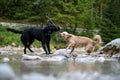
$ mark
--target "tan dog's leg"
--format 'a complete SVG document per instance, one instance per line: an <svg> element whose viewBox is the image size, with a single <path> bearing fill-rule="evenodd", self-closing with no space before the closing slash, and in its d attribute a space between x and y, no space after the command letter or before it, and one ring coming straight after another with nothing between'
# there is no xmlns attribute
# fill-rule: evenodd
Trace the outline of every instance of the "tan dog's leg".
<svg viewBox="0 0 120 80"><path fill-rule="evenodd" d="M95 46L93 46L90 44L89 44L86 49L86 50L89 56L92 51L93 53L94 47Z"/></svg>
<svg viewBox="0 0 120 80"><path fill-rule="evenodd" d="M74 48L74 43L70 43L66 49L66 53L68 49L72 48L70 52L71 53L69 53L65 56L68 58L72 56L73 55L72 52L73 52L75 47Z"/></svg>
<svg viewBox="0 0 120 80"><path fill-rule="evenodd" d="M73 52L75 48L73 46L72 49L70 53L71 54Z"/></svg>
<svg viewBox="0 0 120 80"><path fill-rule="evenodd" d="M72 50L70 51L70 55L74 50L74 44L76 43L72 42L74 43L70 43L66 49L67 51L71 46Z"/></svg>

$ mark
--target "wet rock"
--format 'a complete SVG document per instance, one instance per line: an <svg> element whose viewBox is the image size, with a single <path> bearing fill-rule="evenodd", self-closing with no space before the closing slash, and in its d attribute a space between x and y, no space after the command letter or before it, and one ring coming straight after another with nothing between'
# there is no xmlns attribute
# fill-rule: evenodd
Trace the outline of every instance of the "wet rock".
<svg viewBox="0 0 120 80"><path fill-rule="evenodd" d="M67 58L72 58L70 57L75 58L79 55L76 55L79 53L75 51L70 54L70 51L72 50L68 49L58 49L60 50L56 50L53 55L56 56L63 56Z"/></svg>
<svg viewBox="0 0 120 80"><path fill-rule="evenodd" d="M56 50L54 53L54 55L58 55L65 56L69 54L70 53L70 49L66 50L67 49L58 49L60 50Z"/></svg>
<svg viewBox="0 0 120 80"><path fill-rule="evenodd" d="M78 55L75 60L76 62L85 63L92 63L99 62L112 61L117 61L117 59L111 57L97 56L96 57L87 55Z"/></svg>
<svg viewBox="0 0 120 80"><path fill-rule="evenodd" d="M66 57L62 56L44 56L44 57L32 55L28 55L24 54L23 56L22 54L22 60L35 60L48 61L61 61L66 59Z"/></svg>
<svg viewBox="0 0 120 80"><path fill-rule="evenodd" d="M68 59L64 56L51 56L53 57L49 57L43 58L43 61L64 61Z"/></svg>
<svg viewBox="0 0 120 80"><path fill-rule="evenodd" d="M116 53L118 54L115 54L111 57L116 58L120 57L120 53Z"/></svg>
<svg viewBox="0 0 120 80"><path fill-rule="evenodd" d="M107 57L109 56L100 52L102 51L96 51L98 52L94 52L90 54L91 56L96 57Z"/></svg>
<svg viewBox="0 0 120 80"><path fill-rule="evenodd" d="M15 80L15 76L16 77L14 72L12 68L10 68L12 67L7 64L0 64L0 80Z"/></svg>
<svg viewBox="0 0 120 80"><path fill-rule="evenodd" d="M1 50L0 55L14 55L19 53L15 51L14 51L2 51Z"/></svg>
<svg viewBox="0 0 120 80"><path fill-rule="evenodd" d="M44 59L39 56L36 56L24 54L22 56L22 60L41 60Z"/></svg>
<svg viewBox="0 0 120 80"><path fill-rule="evenodd" d="M85 57L80 58L78 57L74 60L77 62L90 63L95 63L96 61L97 60L93 57L89 56Z"/></svg>
<svg viewBox="0 0 120 80"><path fill-rule="evenodd" d="M105 57L99 57L98 60L100 62L104 62L105 61Z"/></svg>
<svg viewBox="0 0 120 80"><path fill-rule="evenodd" d="M35 60L48 61L65 61L67 58L64 56L44 56L40 57L42 56L29 55L24 54L23 56L22 54L22 60Z"/></svg>
<svg viewBox="0 0 120 80"><path fill-rule="evenodd" d="M82 54L78 54L77 58L84 58L89 56L90 55Z"/></svg>
<svg viewBox="0 0 120 80"><path fill-rule="evenodd" d="M5 57L1 60L4 62L9 62L11 60L7 57Z"/></svg>
<svg viewBox="0 0 120 80"><path fill-rule="evenodd" d="M41 57L46 56L47 56L45 52L44 51L39 53L36 52L32 53L32 55L43 56Z"/></svg>
<svg viewBox="0 0 120 80"><path fill-rule="evenodd" d="M104 47L100 49L100 53L103 53L112 57L114 55L118 53L120 53L120 38L116 39L115 39L105 45Z"/></svg>

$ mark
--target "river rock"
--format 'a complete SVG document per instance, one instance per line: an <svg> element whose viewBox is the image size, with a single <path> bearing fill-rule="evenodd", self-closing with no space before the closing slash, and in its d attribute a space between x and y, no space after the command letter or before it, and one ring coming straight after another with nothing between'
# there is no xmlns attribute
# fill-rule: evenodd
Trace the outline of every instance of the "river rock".
<svg viewBox="0 0 120 80"><path fill-rule="evenodd" d="M5 57L1 60L4 62L9 62L11 60L7 57Z"/></svg>
<svg viewBox="0 0 120 80"><path fill-rule="evenodd" d="M30 55L24 54L22 56L22 60L43 60L43 58L39 56Z"/></svg>
<svg viewBox="0 0 120 80"><path fill-rule="evenodd" d="M116 38L118 39L115 39L108 43L100 49L100 53L103 53L107 55L112 57L114 55L118 53L120 53L120 38ZM116 57L117 57L117 56L116 55ZM118 57L119 57L119 56L118 55Z"/></svg>
<svg viewBox="0 0 120 80"><path fill-rule="evenodd" d="M47 57L42 59L42 61L64 61L68 59L64 56L53 56L51 57Z"/></svg>
<svg viewBox="0 0 120 80"><path fill-rule="evenodd" d="M65 56L69 54L70 53L70 49L66 50L68 49L58 49L60 50L56 50L54 53L54 55L58 55Z"/></svg>
<svg viewBox="0 0 120 80"><path fill-rule="evenodd" d="M7 64L0 64L0 80L15 80L15 76L16 77L14 72L12 68L10 68L12 67Z"/></svg>

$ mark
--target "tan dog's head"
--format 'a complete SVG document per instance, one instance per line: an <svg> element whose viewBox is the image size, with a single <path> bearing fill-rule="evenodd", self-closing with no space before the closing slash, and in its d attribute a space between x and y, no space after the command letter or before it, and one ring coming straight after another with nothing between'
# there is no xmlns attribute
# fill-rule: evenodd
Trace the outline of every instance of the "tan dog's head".
<svg viewBox="0 0 120 80"><path fill-rule="evenodd" d="M66 40L68 40L71 36L72 38L72 34L70 34L67 32L63 32L59 34L62 36L60 37L62 37Z"/></svg>

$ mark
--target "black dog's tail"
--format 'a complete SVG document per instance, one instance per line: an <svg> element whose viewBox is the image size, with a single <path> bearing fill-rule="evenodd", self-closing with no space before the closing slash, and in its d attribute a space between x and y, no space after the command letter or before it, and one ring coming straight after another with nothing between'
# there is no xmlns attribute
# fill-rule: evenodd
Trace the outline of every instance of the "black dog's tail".
<svg viewBox="0 0 120 80"><path fill-rule="evenodd" d="M14 30L16 29L7 28L7 31L10 31L15 33L22 34L22 31Z"/></svg>

